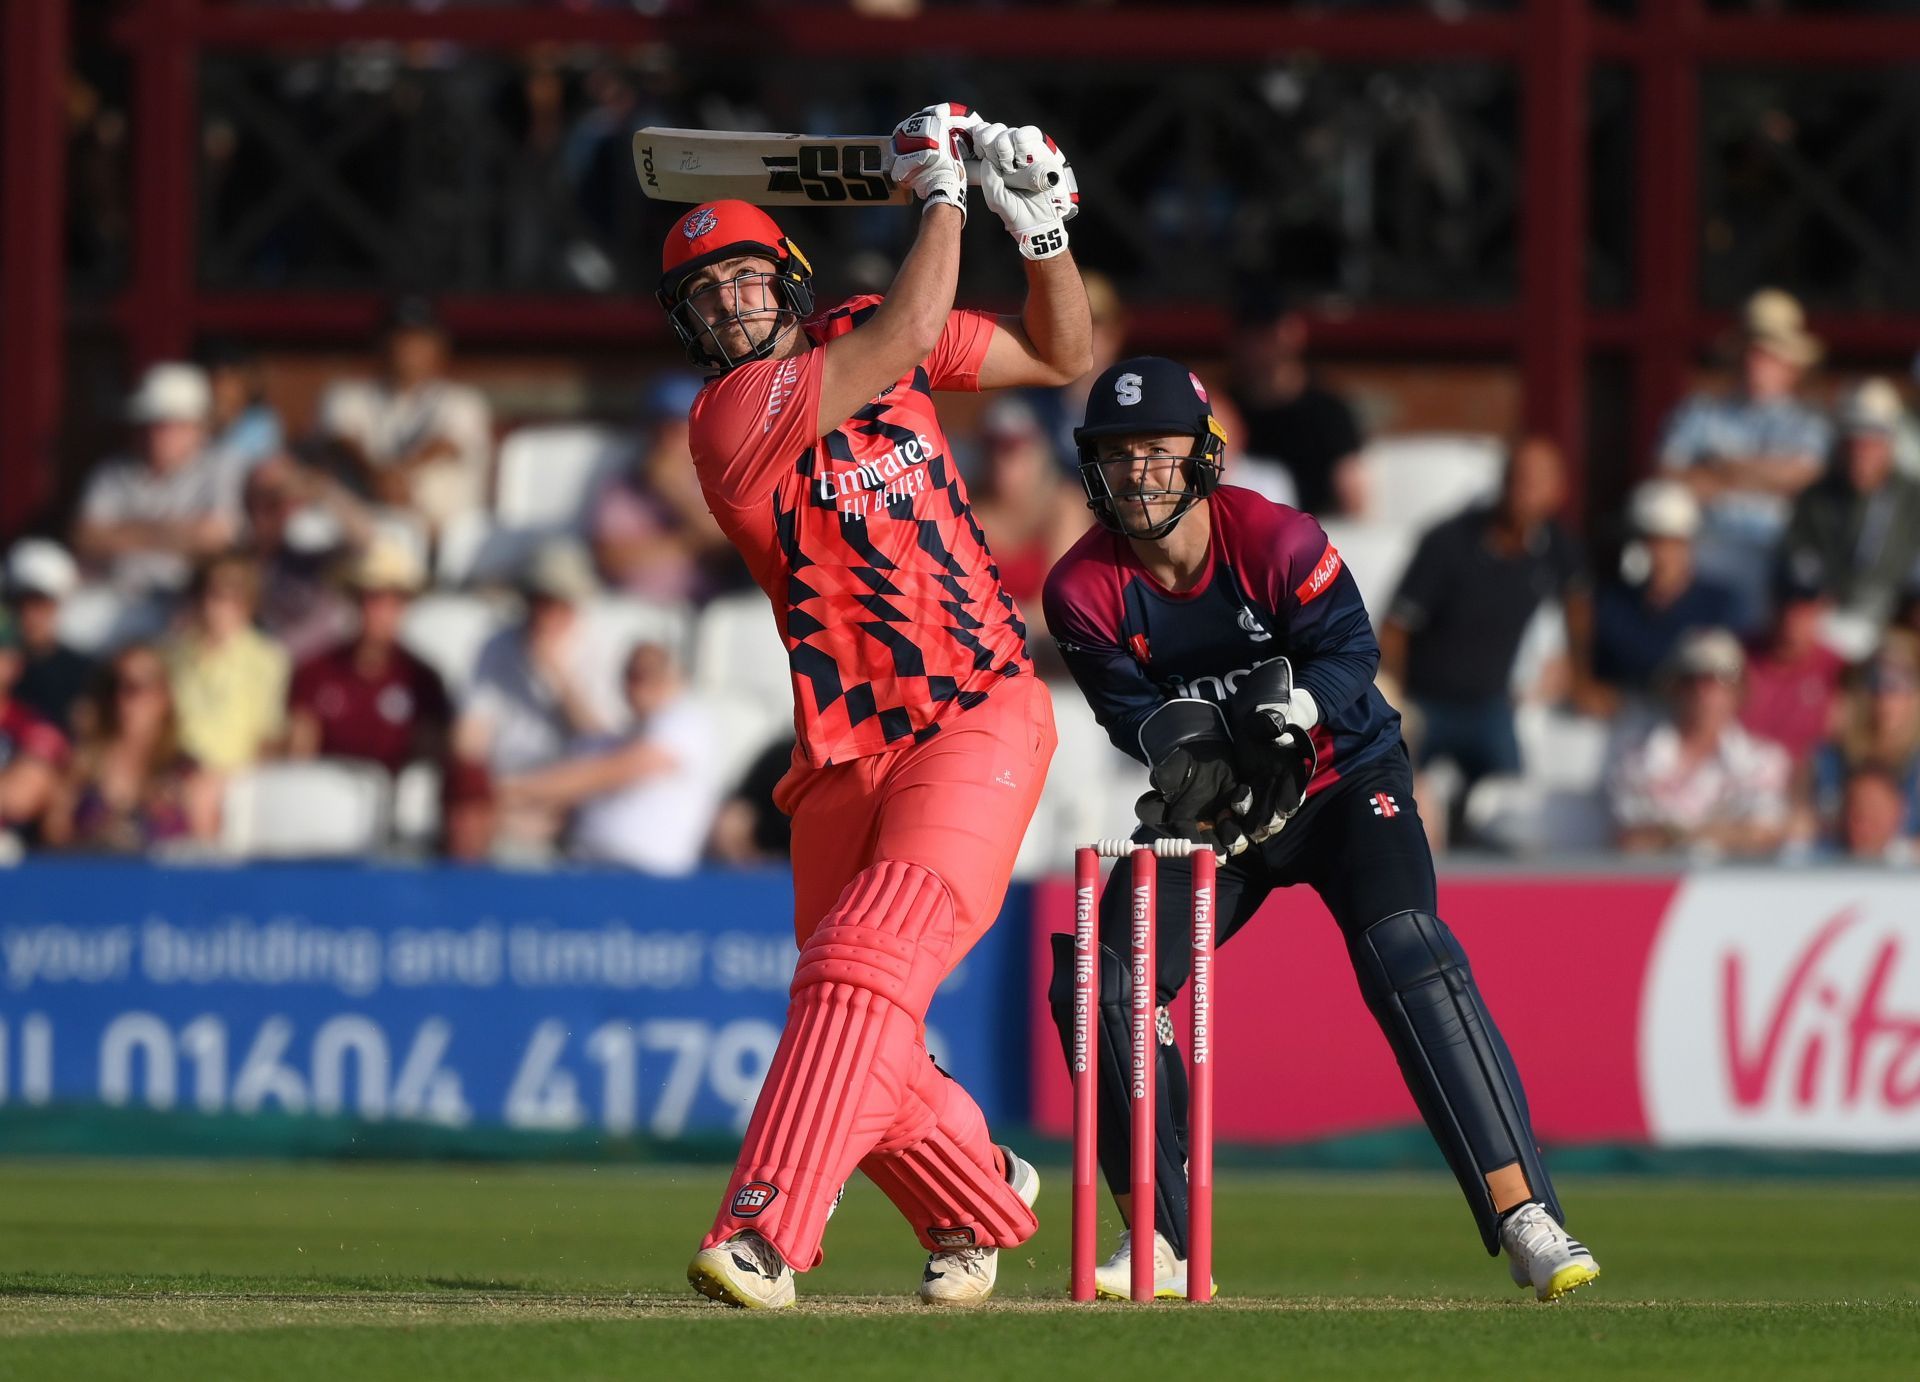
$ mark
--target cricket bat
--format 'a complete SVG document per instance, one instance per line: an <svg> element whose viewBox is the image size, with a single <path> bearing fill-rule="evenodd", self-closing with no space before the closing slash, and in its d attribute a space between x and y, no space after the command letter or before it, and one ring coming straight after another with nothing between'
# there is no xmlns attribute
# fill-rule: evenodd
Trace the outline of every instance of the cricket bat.
<svg viewBox="0 0 1920 1382"><path fill-rule="evenodd" d="M817 136L802 134L646 127L633 136L633 160L644 194L651 199L691 203L730 198L762 206L825 206L855 207L908 202L912 194L893 185L885 175L891 136ZM978 183L978 163L967 161L969 183Z"/></svg>

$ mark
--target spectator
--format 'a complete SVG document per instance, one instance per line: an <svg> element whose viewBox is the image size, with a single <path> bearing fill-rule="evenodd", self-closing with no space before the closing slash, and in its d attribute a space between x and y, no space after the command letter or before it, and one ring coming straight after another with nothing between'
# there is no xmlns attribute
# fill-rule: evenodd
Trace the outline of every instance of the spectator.
<svg viewBox="0 0 1920 1382"><path fill-rule="evenodd" d="M203 372L189 364L157 364L147 371L126 412L138 435L139 458L110 460L93 473L84 491L73 542L81 559L108 572L115 583L131 593L175 593L186 585L196 562L230 547L237 533L236 495L221 465L208 452L209 389Z"/></svg>
<svg viewBox="0 0 1920 1382"><path fill-rule="evenodd" d="M1850 860L1909 866L1916 861L1915 842L1904 787L1894 772L1882 766L1867 763L1852 770L1846 779L1834 852Z"/></svg>
<svg viewBox="0 0 1920 1382"><path fill-rule="evenodd" d="M206 770L222 774L237 772L278 750L284 731L289 662L286 652L252 625L260 594L260 571L254 562L240 555L227 555L205 563L196 576L185 630L166 649L181 748Z"/></svg>
<svg viewBox="0 0 1920 1382"><path fill-rule="evenodd" d="M483 766L495 783L555 764L575 741L608 734L620 717L609 703L611 689L596 685L594 652L582 635L579 606L596 591L592 570L585 553L573 542L558 539L541 547L521 580L528 611L520 626L499 633L483 648L455 728L455 752L462 761ZM540 849L557 838L562 821L558 813L541 803L499 801L500 841L511 850Z"/></svg>
<svg viewBox="0 0 1920 1382"><path fill-rule="evenodd" d="M165 663L155 648L137 643L119 651L81 712L83 727L71 770L64 778L48 823L47 842L61 847L132 853L183 841L213 842L220 831L220 780L203 772L182 746Z"/></svg>
<svg viewBox="0 0 1920 1382"><path fill-rule="evenodd" d="M13 692L16 699L65 733L73 732L73 710L94 676L93 660L59 642L58 624L61 604L78 586L78 570L72 558L61 545L46 539L30 538L18 541L7 556L6 592L24 666Z"/></svg>
<svg viewBox="0 0 1920 1382"><path fill-rule="evenodd" d="M1361 459L1363 439L1355 414L1347 402L1318 383L1307 364L1308 327L1304 316L1292 309L1279 289L1270 283L1247 286L1232 305L1231 398L1246 422L1245 450L1286 465L1297 488L1300 508L1318 515L1363 516L1369 505Z"/></svg>
<svg viewBox="0 0 1920 1382"><path fill-rule="evenodd" d="M340 382L329 388L320 403L320 431L357 485L381 502L415 510L439 532L451 517L483 506L490 474L492 434L490 409L479 390L449 380L449 340L429 304L419 299L405 299L391 313L385 341L385 369L381 379Z"/></svg>
<svg viewBox="0 0 1920 1382"><path fill-rule="evenodd" d="M68 744L63 734L56 727L16 698L13 693L25 665L19 636L10 623L0 623L0 836L16 836L28 843L36 841L67 759Z"/></svg>
<svg viewBox="0 0 1920 1382"><path fill-rule="evenodd" d="M1696 394L1683 401L1668 425L1660 450L1660 464L1691 487L1706 511L1697 557L1703 574L1736 594L1741 628L1757 627L1762 620L1772 560L1794 498L1818 478L1832 433L1824 416L1795 396L1806 370L1820 358L1821 344L1806 329L1800 303L1778 289L1762 289L1747 299L1738 338L1740 385L1730 396Z"/></svg>
<svg viewBox="0 0 1920 1382"><path fill-rule="evenodd" d="M1905 582L1920 556L1920 481L1896 472L1895 445L1906 414L1896 388L1885 379L1871 379L1854 389L1840 411L1841 441L1829 472L1796 500L1782 545L1791 555L1810 554L1817 560L1839 610L1864 629L1882 630L1891 618Z"/></svg>
<svg viewBox="0 0 1920 1382"><path fill-rule="evenodd" d="M1088 524L1085 494L1076 477L1071 486L1054 463L1051 444L1034 413L1022 397L1005 396L988 405L982 419L983 454L979 474L970 488L974 514L987 536L1003 586L1019 603L1037 610L1041 587L1051 566L1085 531Z"/></svg>
<svg viewBox="0 0 1920 1382"><path fill-rule="evenodd" d="M791 853L791 820L773 804L774 789L791 767L796 740L790 733L770 745L759 754L716 813L709 849L715 859L739 866L788 860Z"/></svg>
<svg viewBox="0 0 1920 1382"><path fill-rule="evenodd" d="M1872 660L1857 670L1842 708L1840 730L1834 739L1817 750L1812 760L1812 801L1819 820L1831 830L1842 811L1845 783L1855 771L1871 766L1891 773L1901 789L1905 805L1903 835L1920 834L1920 656L1912 639L1890 638Z"/></svg>
<svg viewBox="0 0 1920 1382"><path fill-rule="evenodd" d="M596 564L609 585L633 595L661 601L702 600L727 583L738 560L700 492L688 444L688 412L702 385L697 376L671 371L656 378L648 388L642 406L639 445L629 474L607 486L595 503L591 523Z"/></svg>
<svg viewBox="0 0 1920 1382"><path fill-rule="evenodd" d="M1638 694L1652 690L1657 672L1689 629L1730 626L1737 619L1738 605L1732 592L1696 573L1693 541L1701 525L1699 506L1686 486L1672 480L1653 480L1638 486L1629 505L1633 539L1622 559L1622 578L1604 585L1595 600L1593 674L1603 685Z"/></svg>
<svg viewBox="0 0 1920 1382"><path fill-rule="evenodd" d="M1753 734L1786 747L1798 772L1806 770L1815 749L1833 731L1844 661L1820 641L1821 627L1828 607L1819 562L1804 552L1783 560L1775 584L1773 623L1763 640L1749 652L1741 722Z"/></svg>
<svg viewBox="0 0 1920 1382"><path fill-rule="evenodd" d="M1579 550L1557 518L1566 498L1564 467L1558 449L1545 438L1529 438L1510 449L1497 502L1473 507L1433 527L1421 538L1381 630L1381 671L1395 679L1419 708L1423 727L1420 745L1422 765L1445 759L1455 763L1467 787L1485 775L1522 772L1510 687L1523 635L1543 600L1558 599L1564 608L1575 685L1584 696L1591 680L1587 669L1592 627L1591 595Z"/></svg>
<svg viewBox="0 0 1920 1382"><path fill-rule="evenodd" d="M1772 854L1784 840L1788 816L1789 759L1784 748L1749 735L1737 722L1744 658L1736 636L1724 629L1694 629L1682 638L1664 670L1671 711L1618 765L1608 786L1620 848L1632 852L1685 850L1693 855L1758 857Z"/></svg>
<svg viewBox="0 0 1920 1382"><path fill-rule="evenodd" d="M568 852L582 860L622 865L655 875L683 875L697 867L722 790L714 774L717 729L707 712L687 690L669 650L645 642L633 648L625 668L625 693L632 720L625 733L590 737L577 744L567 758L548 767L504 778L498 784L499 797L508 811L518 806L572 813Z"/></svg>
<svg viewBox="0 0 1920 1382"><path fill-rule="evenodd" d="M1091 325L1092 366L1078 379L1062 387L1018 390L1017 397L1026 404L1049 440L1056 465L1072 484L1079 484L1079 455L1072 433L1084 420L1088 393L1095 378L1123 356L1129 323L1119 294L1111 280L1098 270L1081 270L1089 305Z"/></svg>
<svg viewBox="0 0 1920 1382"><path fill-rule="evenodd" d="M209 412L210 450L228 472L229 482L237 489L254 467L283 453L284 433L278 413L266 400L257 354L235 342L222 341L211 344L201 352L201 363L208 379L210 402Z"/></svg>
<svg viewBox="0 0 1920 1382"><path fill-rule="evenodd" d="M452 718L451 702L439 674L399 643L407 606L424 581L417 559L406 548L377 539L356 562L347 579L360 611L356 633L301 665L293 676L289 700L288 755L298 758L326 757L370 760L395 773L416 759L440 760L445 754Z"/></svg>
<svg viewBox="0 0 1920 1382"><path fill-rule="evenodd" d="M366 546L374 531L368 510L336 481L283 455L257 465L243 483L243 509L247 526L247 550L262 572L258 620L263 630L284 647L295 662L305 661L346 636L353 618L331 575L341 563Z"/></svg>

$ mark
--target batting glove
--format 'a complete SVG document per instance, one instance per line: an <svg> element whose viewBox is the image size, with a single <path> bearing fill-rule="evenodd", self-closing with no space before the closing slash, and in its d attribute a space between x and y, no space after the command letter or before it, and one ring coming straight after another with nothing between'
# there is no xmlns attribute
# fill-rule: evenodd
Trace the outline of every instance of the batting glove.
<svg viewBox="0 0 1920 1382"><path fill-rule="evenodd" d="M980 187L982 196L1016 242L1023 256L1036 261L1063 253L1069 245L1065 222L1078 213L1078 185L1070 165L1053 141L1032 125L1011 129L1001 125L983 125L974 131L974 142L981 159Z"/></svg>
<svg viewBox="0 0 1920 1382"><path fill-rule="evenodd" d="M896 125L892 135L892 157L886 172L892 181L911 190L923 202L923 210L939 203L955 206L965 218L967 182L964 160L974 149L970 131L981 123L977 114L957 103L940 103L923 108Z"/></svg>

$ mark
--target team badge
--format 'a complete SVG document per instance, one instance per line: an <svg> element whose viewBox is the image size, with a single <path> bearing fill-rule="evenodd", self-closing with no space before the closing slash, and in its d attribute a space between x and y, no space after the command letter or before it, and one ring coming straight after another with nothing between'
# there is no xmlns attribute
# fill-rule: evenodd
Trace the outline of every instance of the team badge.
<svg viewBox="0 0 1920 1382"><path fill-rule="evenodd" d="M779 1190L768 1182L756 1181L743 1184L733 1197L730 1212L734 1218L754 1218L777 1198Z"/></svg>
<svg viewBox="0 0 1920 1382"><path fill-rule="evenodd" d="M693 241L712 231L717 224L717 214L713 208L703 208L689 215L683 225L683 233L686 239Z"/></svg>

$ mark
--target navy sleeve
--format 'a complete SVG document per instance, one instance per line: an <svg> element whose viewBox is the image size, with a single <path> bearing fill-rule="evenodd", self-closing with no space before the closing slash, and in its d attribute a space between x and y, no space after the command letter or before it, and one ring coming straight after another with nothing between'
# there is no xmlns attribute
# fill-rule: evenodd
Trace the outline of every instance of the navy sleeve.
<svg viewBox="0 0 1920 1382"><path fill-rule="evenodd" d="M1146 761L1139 742L1139 726L1163 703L1163 695L1139 663L1119 642L1119 628L1108 628L1086 601L1074 598L1074 581L1064 574L1069 569L1064 563L1049 577L1043 592L1043 613L1070 672L1098 721L1116 747L1142 763Z"/></svg>
<svg viewBox="0 0 1920 1382"><path fill-rule="evenodd" d="M1303 600L1298 597L1313 578L1297 589L1287 614L1295 682L1312 693L1324 723L1361 698L1373 684L1380 657L1379 647L1358 587L1330 544L1325 548L1337 567L1320 588ZM1315 575L1325 568L1324 560Z"/></svg>

